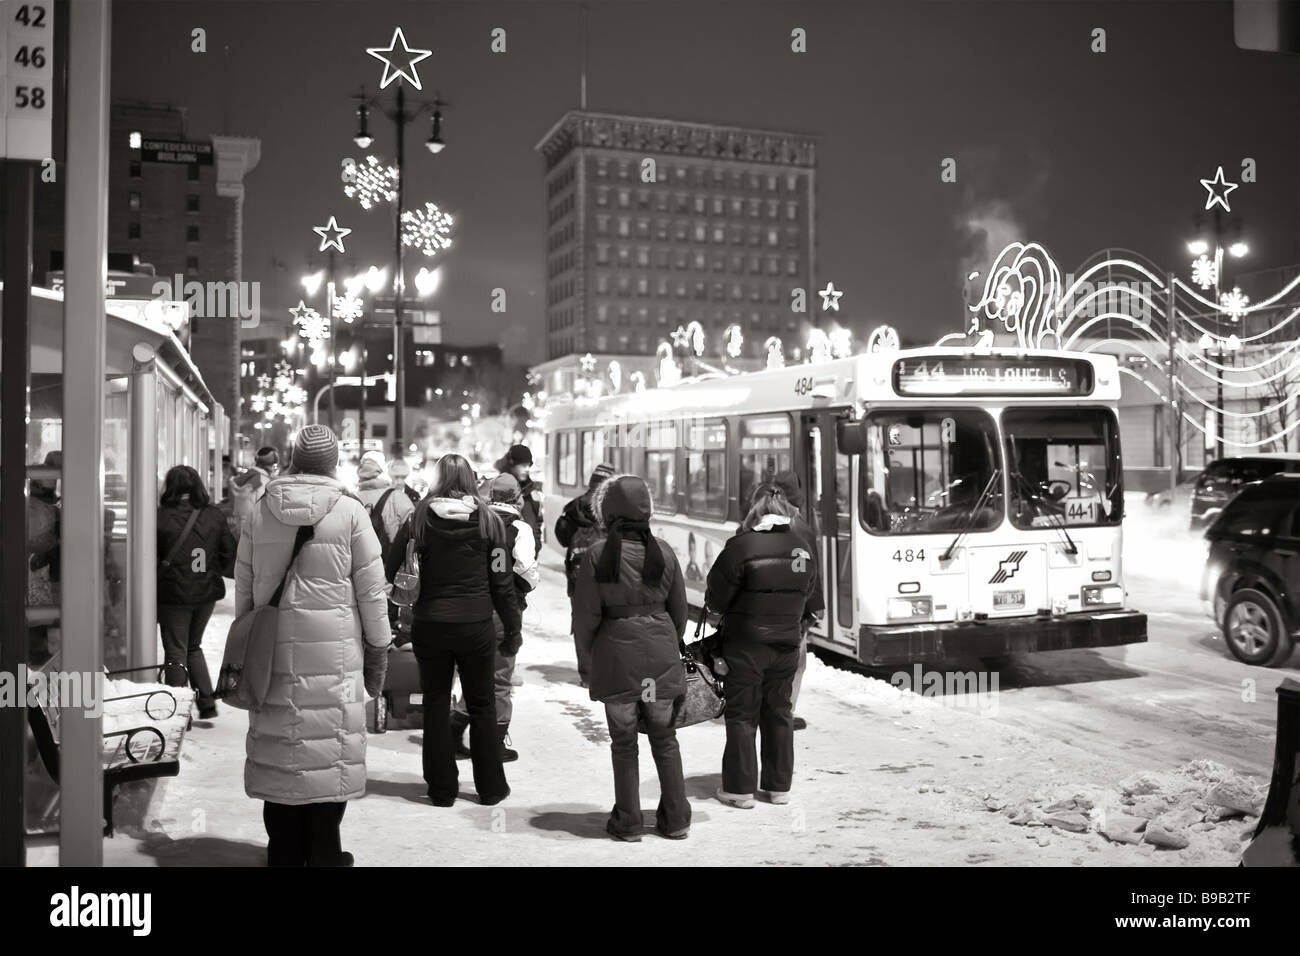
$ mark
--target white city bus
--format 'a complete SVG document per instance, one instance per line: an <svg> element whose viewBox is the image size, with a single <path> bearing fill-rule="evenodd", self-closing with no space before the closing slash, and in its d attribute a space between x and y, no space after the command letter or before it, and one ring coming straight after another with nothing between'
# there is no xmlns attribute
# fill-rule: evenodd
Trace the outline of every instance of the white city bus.
<svg viewBox="0 0 1300 956"><path fill-rule="evenodd" d="M590 470L602 460L646 478L655 500L655 533L673 547L685 572L689 601L698 610L712 560L737 528L756 481L787 470L797 473L805 490L804 515L818 533L826 615L809 637L814 645L872 667L1146 641L1146 615L1127 608L1122 572L1122 461L1116 413L1121 386L1114 357L1082 353L934 348L882 353L723 377L552 407L547 420L546 515L557 517L566 500L583 493Z"/></svg>

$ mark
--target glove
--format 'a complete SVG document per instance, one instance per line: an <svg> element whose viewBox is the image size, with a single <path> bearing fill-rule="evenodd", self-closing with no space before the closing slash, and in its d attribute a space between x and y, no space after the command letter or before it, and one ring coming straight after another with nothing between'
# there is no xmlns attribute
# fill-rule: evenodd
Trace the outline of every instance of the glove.
<svg viewBox="0 0 1300 956"><path fill-rule="evenodd" d="M373 698L381 696L387 674L389 646L375 646L364 642L364 652L363 679L366 692Z"/></svg>
<svg viewBox="0 0 1300 956"><path fill-rule="evenodd" d="M522 635L519 631L513 634L506 634L498 645L498 651L504 657L512 657L517 654L522 645Z"/></svg>

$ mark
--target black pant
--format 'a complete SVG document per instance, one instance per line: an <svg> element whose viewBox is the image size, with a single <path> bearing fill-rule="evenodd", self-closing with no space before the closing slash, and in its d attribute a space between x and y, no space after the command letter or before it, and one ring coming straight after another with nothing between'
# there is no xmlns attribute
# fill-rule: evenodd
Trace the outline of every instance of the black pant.
<svg viewBox="0 0 1300 956"><path fill-rule="evenodd" d="M752 795L757 785L768 792L788 792L791 788L794 758L794 733L791 691L799 657L799 645L777 645L742 639L724 640L723 653L729 669L725 679L727 705L725 715L727 737L723 758L723 790L731 794ZM761 731L761 785L755 741L757 731Z"/></svg>
<svg viewBox="0 0 1300 956"><path fill-rule="evenodd" d="M185 686L187 670L189 684L195 689L200 710L214 706L213 689L202 647L203 636L214 608L214 601L197 605L158 605L157 612L165 655L167 684L171 686Z"/></svg>
<svg viewBox="0 0 1300 956"><path fill-rule="evenodd" d="M329 867L342 865L340 826L347 804L343 802L314 803L302 805L287 805L269 802L264 803L264 822L268 837L268 867L295 866Z"/></svg>
<svg viewBox="0 0 1300 956"><path fill-rule="evenodd" d="M450 724L451 690L454 670L458 670L470 724L470 745L475 786L481 800L504 797L508 789L498 742L494 679L497 641L491 618L479 622L459 623L414 621L413 640L424 700L423 770L430 798L436 801L456 798L459 784Z"/></svg>

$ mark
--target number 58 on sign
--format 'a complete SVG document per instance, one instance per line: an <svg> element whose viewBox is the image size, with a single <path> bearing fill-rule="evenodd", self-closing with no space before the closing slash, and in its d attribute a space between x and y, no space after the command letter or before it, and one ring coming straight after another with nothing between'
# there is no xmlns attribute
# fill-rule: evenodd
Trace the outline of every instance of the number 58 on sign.
<svg viewBox="0 0 1300 956"><path fill-rule="evenodd" d="M53 51L54 43L53 2L0 1L0 80L0 157L41 161L51 155Z"/></svg>

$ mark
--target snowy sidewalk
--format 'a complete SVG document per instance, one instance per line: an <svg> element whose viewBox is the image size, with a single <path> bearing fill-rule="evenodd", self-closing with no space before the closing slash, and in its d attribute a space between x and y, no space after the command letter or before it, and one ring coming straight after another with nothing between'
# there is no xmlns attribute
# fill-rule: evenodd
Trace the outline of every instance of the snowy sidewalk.
<svg viewBox="0 0 1300 956"><path fill-rule="evenodd" d="M688 728L678 733L694 816L690 840L671 843L649 831L641 844L616 843L603 830L614 794L603 711L576 682L563 576L552 564L528 609L511 734L521 760L505 766L513 796L496 808L461 799L452 809L433 808L423 796L419 729L398 729L368 738L368 795L349 806L343 824L344 846L365 866L452 864L527 865L972 865L1236 865L1240 844L1226 832L1198 835L1191 848L1178 852L1110 844L1098 834L1012 825L1005 813L991 811L984 798L992 792L1011 805L1032 795L1053 800L1076 793L1082 784L1113 788L1121 768L1067 745L1007 728L973 710L901 692L884 682L831 668L811 657L799 710L810 726L796 735L796 772L792 804L737 811L711 798L719 783L724 730L720 722ZM225 706L215 722L196 721L186 741L180 776L160 783L145 821L124 813L119 835L105 843L106 865L263 865L266 856L260 804L246 798L241 787L246 716ZM204 645L214 672L232 615L229 598L214 616ZM643 808L652 823L658 788L645 740L641 741ZM462 794L473 792L469 763L460 765Z"/></svg>

